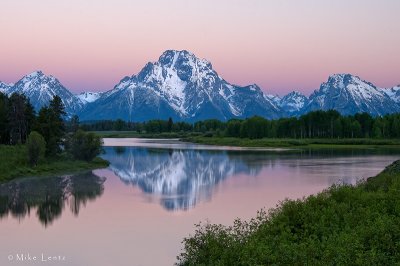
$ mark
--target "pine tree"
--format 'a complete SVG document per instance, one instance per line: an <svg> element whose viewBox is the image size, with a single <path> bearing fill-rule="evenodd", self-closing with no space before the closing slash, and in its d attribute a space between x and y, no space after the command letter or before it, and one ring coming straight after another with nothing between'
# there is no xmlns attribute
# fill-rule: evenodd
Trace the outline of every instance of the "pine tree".
<svg viewBox="0 0 400 266"><path fill-rule="evenodd" d="M26 112L27 100L26 96L17 93L13 93L10 97L9 102L9 110L8 114L9 124L10 140L10 144L25 143L27 136L27 125Z"/></svg>
<svg viewBox="0 0 400 266"><path fill-rule="evenodd" d="M0 92L0 143L3 144L9 144L9 136L10 138L9 131L9 122L8 118L9 108L9 101L8 96Z"/></svg>

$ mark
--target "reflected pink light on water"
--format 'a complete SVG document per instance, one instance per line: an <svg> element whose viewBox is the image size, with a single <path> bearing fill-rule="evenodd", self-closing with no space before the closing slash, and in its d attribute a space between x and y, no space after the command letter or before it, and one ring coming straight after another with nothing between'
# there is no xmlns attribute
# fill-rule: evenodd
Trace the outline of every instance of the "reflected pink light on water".
<svg viewBox="0 0 400 266"><path fill-rule="evenodd" d="M47 252L53 254L63 253L68 259L68 264L79 265L172 265L181 247L182 239L192 233L196 223L207 220L213 223L231 224L234 218L248 219L255 216L256 212L262 208L272 208L286 198L295 199L319 192L340 180L340 177L347 177L346 182L354 183L357 178L363 178L374 175L397 157L395 156L361 157L327 159L278 159L265 161L261 166L261 170L254 175L241 173L227 177L212 188L211 197L201 201L187 211L180 210L168 211L160 203L160 198L144 192L139 186L125 184L111 171L107 169L93 171L96 175L107 178L104 184L104 194L92 201L88 201L82 209L77 217L67 210L46 229L35 216L35 211L31 210L30 216L20 220L9 217L0 221L0 235L7 240L7 245L2 247L0 254L0 264L3 265L8 253L17 251L35 253ZM340 165L348 162L348 166Z"/></svg>

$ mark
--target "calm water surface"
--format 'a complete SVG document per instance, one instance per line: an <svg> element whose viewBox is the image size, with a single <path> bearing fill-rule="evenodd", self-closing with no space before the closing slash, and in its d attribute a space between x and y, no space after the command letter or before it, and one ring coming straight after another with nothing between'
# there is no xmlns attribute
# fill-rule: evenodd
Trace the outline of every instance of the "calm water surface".
<svg viewBox="0 0 400 266"><path fill-rule="evenodd" d="M400 152L391 150L297 151L246 150L200 146L167 140L106 139L104 158L112 162L109 168L71 176L21 179L0 185L0 265L172 265L181 248L181 239L193 232L195 223L208 220L213 223L231 224L232 220L238 217L246 219L253 217L259 209L273 207L286 198L295 199L321 191L335 183L354 183L361 179L377 174L387 165L400 157ZM42 253L45 258L49 256L65 256L65 261L42 262ZM38 261L17 261L17 254L31 257L36 256Z"/></svg>

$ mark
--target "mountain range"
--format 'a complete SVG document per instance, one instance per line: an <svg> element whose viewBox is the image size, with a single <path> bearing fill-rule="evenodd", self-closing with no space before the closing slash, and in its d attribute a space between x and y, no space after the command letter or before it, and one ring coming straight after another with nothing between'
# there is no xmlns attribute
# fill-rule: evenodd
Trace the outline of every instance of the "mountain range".
<svg viewBox="0 0 400 266"><path fill-rule="evenodd" d="M158 61L148 63L138 74L125 77L109 91L103 92L84 92L77 95L73 94L54 77L45 75L42 71L36 71L22 78L14 84L0 83L0 92L11 94L15 92L25 94L30 100L36 110L47 104L55 95L60 96L65 106L68 115L78 114L81 121L93 120L120 119L132 121L144 121L152 119L166 119L170 117L175 120L192 122L200 120L213 118L225 121L234 118L245 118L257 115L270 119L285 117L298 116L310 111L334 109L345 115L366 112L374 116L400 112L400 85L390 88L380 88L351 74L337 74L333 75L308 97L297 91L292 92L282 97L264 93L257 85L241 86L233 85L222 78L213 68L209 61L199 58L187 51L166 50L160 57Z"/></svg>

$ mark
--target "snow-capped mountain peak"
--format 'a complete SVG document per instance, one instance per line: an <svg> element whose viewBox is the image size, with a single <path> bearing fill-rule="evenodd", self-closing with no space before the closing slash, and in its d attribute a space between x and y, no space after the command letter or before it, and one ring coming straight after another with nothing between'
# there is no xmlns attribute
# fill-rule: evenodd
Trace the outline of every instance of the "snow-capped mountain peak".
<svg viewBox="0 0 400 266"><path fill-rule="evenodd" d="M389 89L383 89L386 94L394 101L399 104L400 104L400 85L398 85L394 87Z"/></svg>
<svg viewBox="0 0 400 266"><path fill-rule="evenodd" d="M170 117L177 121L183 120L190 122L207 119L213 119L226 120L234 118L242 119L256 115L271 119L283 117L298 116L316 110L336 110L344 115L350 115L361 112L366 112L372 115L381 115L400 112L400 85L389 89L378 88L373 84L351 74L333 74L308 98L298 91L294 91L282 97L265 93L255 84L247 86L239 86L231 84L225 80L212 68L212 64L207 60L198 58L193 54L187 51L168 50L163 53L156 62L148 62L138 74L123 78L113 89L103 93L91 92L85 92L75 96L61 84L59 80L40 71L35 71L23 77L16 84L7 84L0 81L0 92L8 94L15 92L25 94L37 110L46 105L56 95L60 96L66 108L68 115L78 114L81 120L122 119L133 121L146 121L152 119L166 119Z"/></svg>
<svg viewBox="0 0 400 266"><path fill-rule="evenodd" d="M293 91L282 98L280 102L280 107L285 111L288 116L293 116L301 114L301 112L308 103L308 98L304 95L301 93L297 91Z"/></svg>
<svg viewBox="0 0 400 266"><path fill-rule="evenodd" d="M15 92L23 94L27 96L30 100L35 109L38 110L42 107L48 104L53 98L56 95L60 96L65 106L66 112L69 114L77 113L82 107L82 103L67 89L61 84L59 80L52 76L47 76L41 71L35 71L23 77L10 88L8 93L10 94Z"/></svg>
<svg viewBox="0 0 400 266"><path fill-rule="evenodd" d="M329 77L327 82L323 83L318 91L315 91L310 97L307 111L323 109L322 110L334 109L345 115L360 112L367 112L373 115L383 115L387 113L392 113L398 111L398 107L383 90L370 83L350 74L336 74Z"/></svg>
<svg viewBox="0 0 400 266"><path fill-rule="evenodd" d="M3 93L8 94L10 90L14 84L10 83L11 84L5 83L0 81L0 92Z"/></svg>
<svg viewBox="0 0 400 266"><path fill-rule="evenodd" d="M76 97L80 99L84 104L89 103L91 103L95 101L100 97L102 93L100 92L83 92L81 93L76 95Z"/></svg>
<svg viewBox="0 0 400 266"><path fill-rule="evenodd" d="M257 114L268 117L276 118L280 115L277 109L264 95L260 88L255 85L241 87L230 84L220 77L214 69L209 61L197 57L192 53L186 51L166 50L156 62L150 62L136 75L122 79L112 90L105 93L95 102L87 107L83 114L83 119L90 119L96 115L100 119L111 119L111 116L130 120L167 119L171 117L177 120L188 120L192 121L213 118L224 120L232 118L243 118ZM115 112L100 112L105 109ZM104 117L99 117L99 113Z"/></svg>

